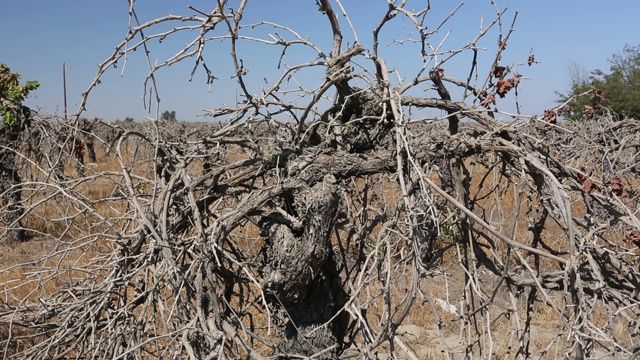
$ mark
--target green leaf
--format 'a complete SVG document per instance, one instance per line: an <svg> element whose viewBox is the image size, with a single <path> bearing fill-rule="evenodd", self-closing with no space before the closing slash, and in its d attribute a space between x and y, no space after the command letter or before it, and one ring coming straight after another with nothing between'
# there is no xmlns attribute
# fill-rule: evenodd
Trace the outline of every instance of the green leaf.
<svg viewBox="0 0 640 360"><path fill-rule="evenodd" d="M12 73L6 64L0 64L0 113L5 124L11 125L15 125L19 124L23 121L28 121L28 112L23 111L23 102L28 96L30 92L38 88L40 84L36 81L27 81L24 85L20 85L19 80L22 76L17 73Z"/></svg>

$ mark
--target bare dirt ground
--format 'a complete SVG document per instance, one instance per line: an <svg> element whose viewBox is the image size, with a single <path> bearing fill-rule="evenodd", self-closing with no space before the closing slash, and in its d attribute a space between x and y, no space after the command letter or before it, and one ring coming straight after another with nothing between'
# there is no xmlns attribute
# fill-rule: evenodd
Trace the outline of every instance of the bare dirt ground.
<svg viewBox="0 0 640 360"><path fill-rule="evenodd" d="M0 269L4 269L13 265L31 263L39 260L51 253L55 249L56 245L54 240L45 238L33 237L29 241L10 245L2 243L0 243Z"/></svg>

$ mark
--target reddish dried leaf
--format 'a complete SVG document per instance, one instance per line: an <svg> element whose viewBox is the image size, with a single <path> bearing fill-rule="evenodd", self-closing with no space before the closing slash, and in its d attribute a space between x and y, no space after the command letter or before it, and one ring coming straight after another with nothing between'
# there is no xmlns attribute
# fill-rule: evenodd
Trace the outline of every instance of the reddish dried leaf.
<svg viewBox="0 0 640 360"><path fill-rule="evenodd" d="M560 116L564 114L568 114L572 112L573 111L572 107L568 106L564 106L556 110L557 115Z"/></svg>
<svg viewBox="0 0 640 360"><path fill-rule="evenodd" d="M502 99L508 91L513 87L513 83L510 82L511 78L506 80L502 80L498 81L496 85L497 87L497 93Z"/></svg>
<svg viewBox="0 0 640 360"><path fill-rule="evenodd" d="M490 109L490 105L492 104L495 105L496 103L495 94L491 94L481 102L481 105L485 107L486 109Z"/></svg>
<svg viewBox="0 0 640 360"><path fill-rule="evenodd" d="M604 181L603 183L610 186L613 193L618 196L622 196L624 189L624 185L623 187L622 180L618 177L614 177Z"/></svg>
<svg viewBox="0 0 640 360"><path fill-rule="evenodd" d="M557 123L557 118L558 114L555 111L551 110L544 110L544 119L550 123L553 124Z"/></svg>
<svg viewBox="0 0 640 360"><path fill-rule="evenodd" d="M599 191L599 187L594 183L587 177L584 177L584 180L582 181L583 187L586 192L590 194L594 192Z"/></svg>
<svg viewBox="0 0 640 360"><path fill-rule="evenodd" d="M598 88L594 86L592 86L592 89L595 97L600 98L598 99L603 100L605 99L604 94L601 89Z"/></svg>
<svg viewBox="0 0 640 360"><path fill-rule="evenodd" d="M521 75L515 75L514 77L507 79L499 80L496 85L497 89L497 94L502 98L514 87L516 86L519 81L521 77Z"/></svg>
<svg viewBox="0 0 640 360"><path fill-rule="evenodd" d="M590 194L594 192L599 191L599 187L594 183L591 181L588 175L578 174L577 174L576 178L583 186L584 191ZM580 169L583 173L587 173L584 167L581 167Z"/></svg>
<svg viewBox="0 0 640 360"><path fill-rule="evenodd" d="M500 66L496 66L494 69L493 74L495 78L499 78L503 76L506 70L506 67Z"/></svg>
<svg viewBox="0 0 640 360"><path fill-rule="evenodd" d="M535 62L535 58L533 54L529 55L527 62L528 66L530 66Z"/></svg>
<svg viewBox="0 0 640 360"><path fill-rule="evenodd" d="M628 243L631 242L635 244L636 246L640 247L640 233L629 228L626 232L626 237L625 235L624 241Z"/></svg>
<svg viewBox="0 0 640 360"><path fill-rule="evenodd" d="M594 113L594 111L593 107L588 105L584 105L584 107L583 111L586 117L592 117Z"/></svg>

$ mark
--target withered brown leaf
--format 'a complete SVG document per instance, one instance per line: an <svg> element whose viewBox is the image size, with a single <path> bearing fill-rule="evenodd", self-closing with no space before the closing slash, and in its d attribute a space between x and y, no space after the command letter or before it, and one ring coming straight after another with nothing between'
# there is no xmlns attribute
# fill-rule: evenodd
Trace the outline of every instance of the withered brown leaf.
<svg viewBox="0 0 640 360"><path fill-rule="evenodd" d="M600 98L598 99L603 100L605 99L604 94L602 90L594 86L592 86L592 89L595 97Z"/></svg>
<svg viewBox="0 0 640 360"><path fill-rule="evenodd" d="M557 109L556 113L557 111L558 116L560 116L564 114L568 114L572 112L573 111L572 107L567 105L568 106L564 106L558 109Z"/></svg>
<svg viewBox="0 0 640 360"><path fill-rule="evenodd" d="M590 194L594 192L599 191L599 187L594 183L587 177L585 177L583 182L583 186L585 191Z"/></svg>
<svg viewBox="0 0 640 360"><path fill-rule="evenodd" d="M495 93L493 93L491 94L481 102L481 105L485 107L486 109L490 109L490 106L491 104L496 105Z"/></svg>
<svg viewBox="0 0 640 360"><path fill-rule="evenodd" d="M599 191L599 187L594 183L590 180L589 176L586 176L581 174L577 174L576 178L580 181L583 186L584 191L590 194L594 192ZM584 172L585 172L584 166L579 169Z"/></svg>
<svg viewBox="0 0 640 360"><path fill-rule="evenodd" d="M516 86L522 76L518 74L513 77L507 79L499 80L496 85L497 89L497 94L502 98L514 87Z"/></svg>
<svg viewBox="0 0 640 360"><path fill-rule="evenodd" d="M543 115L545 120L552 124L556 124L558 115L556 112L557 111L549 110L544 110L544 115Z"/></svg>
<svg viewBox="0 0 640 360"><path fill-rule="evenodd" d="M635 244L636 246L640 247L640 233L631 229L627 229L625 238L623 240L628 243L631 242Z"/></svg>
<svg viewBox="0 0 640 360"><path fill-rule="evenodd" d="M592 117L594 113L594 111L593 107L588 105L584 105L584 109L583 110L584 114L588 117Z"/></svg>
<svg viewBox="0 0 640 360"><path fill-rule="evenodd" d="M495 78L499 78L503 76L505 72L506 68L507 67L500 66L496 66L494 69L493 74Z"/></svg>
<svg viewBox="0 0 640 360"><path fill-rule="evenodd" d="M604 181L603 183L610 186L613 193L618 196L622 196L622 195L624 191L624 187L622 183L622 180L618 177L614 177Z"/></svg>

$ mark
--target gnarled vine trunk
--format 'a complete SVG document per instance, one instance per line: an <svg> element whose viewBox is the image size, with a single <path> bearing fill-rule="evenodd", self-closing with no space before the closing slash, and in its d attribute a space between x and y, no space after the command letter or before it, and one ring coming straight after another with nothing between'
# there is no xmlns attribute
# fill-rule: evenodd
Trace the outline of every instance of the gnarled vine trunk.
<svg viewBox="0 0 640 360"><path fill-rule="evenodd" d="M333 175L326 175L324 181L306 189L289 194L288 198L293 200L291 206L291 216L300 219L296 224L288 223L283 224L266 221L263 226L268 240L265 249L265 266L263 272L263 284L269 300L276 310L273 316L283 338L280 349L285 354L311 355L321 353L323 358L334 358L342 349L341 345L347 328L347 315L340 312L347 299L334 256L330 239L333 231L334 223L339 211L340 199Z"/></svg>

